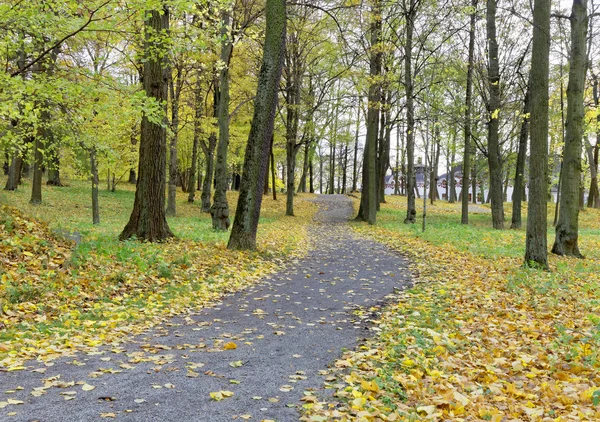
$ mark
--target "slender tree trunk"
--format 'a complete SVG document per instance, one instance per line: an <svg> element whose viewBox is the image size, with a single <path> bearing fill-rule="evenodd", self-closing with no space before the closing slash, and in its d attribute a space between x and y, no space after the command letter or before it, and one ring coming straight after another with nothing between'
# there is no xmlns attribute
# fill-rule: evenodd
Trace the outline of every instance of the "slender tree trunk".
<svg viewBox="0 0 600 422"><path fill-rule="evenodd" d="M496 31L496 18L497 0L487 0L487 7L486 28L488 44L488 71L489 93L488 115L489 119L488 124L488 159L490 182L489 191L491 200L492 222L495 229L504 229L504 216L502 190L502 161L500 149L499 138L500 88L499 52Z"/></svg>
<svg viewBox="0 0 600 422"><path fill-rule="evenodd" d="M353 157L353 169L352 188L352 192L357 192L358 168L358 159L357 161L358 153L359 140L360 122L361 101L359 97L359 103L357 109L356 125L355 134L354 150Z"/></svg>
<svg viewBox="0 0 600 422"><path fill-rule="evenodd" d="M205 174L202 187L201 199L202 205L202 212L209 213L211 206L211 194L214 178L214 156L217 140L215 132L210 134L207 146L203 140L201 143L202 148L206 158L206 165Z"/></svg>
<svg viewBox="0 0 600 422"><path fill-rule="evenodd" d="M217 152L215 172L215 177L216 183L212 206L210 212L212 217L213 229L218 230L228 230L230 223L229 215L230 213L226 194L227 192L227 153L229 142L229 104L230 100L229 85L229 64L233 49L229 33L230 19L229 12L224 10L221 34L222 39L221 50L221 60L223 64L220 73L219 87L220 97L218 103L218 115L219 137Z"/></svg>
<svg viewBox="0 0 600 422"><path fill-rule="evenodd" d="M179 126L179 103L181 91L183 84L183 80L180 67L177 70L177 80L176 85L171 74L169 78L169 87L171 99L171 129L172 133L169 145L169 177L167 195L167 201L166 216L176 216L176 192L178 172L177 167L177 149Z"/></svg>
<svg viewBox="0 0 600 422"><path fill-rule="evenodd" d="M528 218L527 222L525 264L548 269L547 221L548 163L549 99L549 72L550 24L551 4L545 0L535 0L534 7L534 16L532 54L532 62L530 78L531 88L531 137L529 170L530 174L529 187ZM521 191L521 185L515 185L515 192Z"/></svg>
<svg viewBox="0 0 600 422"><path fill-rule="evenodd" d="M246 149L242 179L234 223L228 245L229 249L256 249L256 235L262 200L262 191L268 156L269 144L273 135L273 128L279 87L285 49L286 19L286 0L266 0L266 31L262 66L260 70L253 119Z"/></svg>
<svg viewBox="0 0 600 422"><path fill-rule="evenodd" d="M37 205L42 203L42 177L43 155L42 151L44 147L43 142L43 131L46 130L41 128L35 137L34 146L34 163L33 170L32 193L30 201L30 204ZM42 117L42 122L49 123L50 116ZM41 114L49 114L45 109Z"/></svg>
<svg viewBox="0 0 600 422"><path fill-rule="evenodd" d="M466 91L465 121L464 126L464 137L465 135L464 147L461 188L461 201L462 205L461 218L461 224L468 224L468 219L469 201L468 192L470 179L471 161L471 144L472 130L471 126L473 77L474 61L474 51L477 10L478 0L471 0L471 6L473 9L471 13L470 20L468 60L467 72Z"/></svg>
<svg viewBox="0 0 600 422"><path fill-rule="evenodd" d="M272 136L271 141L270 156L271 170L272 190L273 200L275 201L277 200L276 179L276 172L274 155L273 146L274 141Z"/></svg>
<svg viewBox="0 0 600 422"><path fill-rule="evenodd" d="M94 225L100 224L99 201L99 179L97 159L97 152L95 147L93 147L89 150L90 156L91 171L92 193L92 219Z"/></svg>
<svg viewBox="0 0 600 422"><path fill-rule="evenodd" d="M530 74L524 101L518 148L517 161L515 168L514 188L512 196L512 210L511 229L517 229L521 228L522 222L521 216L522 202L522 198L524 183L524 178L525 164L527 152L527 144L529 133L529 116L531 112L531 89L532 79ZM543 86L537 87L543 89ZM548 112L546 110L546 117Z"/></svg>
<svg viewBox="0 0 600 422"><path fill-rule="evenodd" d="M169 228L166 218L165 211L166 136L166 130L164 125L153 123L147 117L143 115L140 145L138 178L133 210L129 220L119 237L122 241L134 236L139 239L153 242L165 240L173 235ZM157 38L156 34L167 34L169 27L169 13L166 7L161 11L155 10L150 11L146 20L145 43L146 60L144 64L143 88L147 95L153 98L159 103L166 104L168 89L168 67L166 50L169 42L162 37ZM163 106L163 112L166 117L166 110Z"/></svg>
<svg viewBox="0 0 600 422"><path fill-rule="evenodd" d="M374 12L372 17L371 30L370 75L372 80L369 87L367 121L367 130L365 147L363 159L363 170L361 200L359 212L357 219L366 221L370 224L376 224L377 195L376 164L376 148L379 119L379 104L381 97L381 89L377 77L381 74L382 64L382 54L379 45L381 41L382 29L382 5L380 0L374 0Z"/></svg>
<svg viewBox="0 0 600 422"><path fill-rule="evenodd" d="M304 145L304 151L303 164L302 173L299 184L298 191L303 193L306 192L306 182L308 170L309 158L309 152L311 145L311 140L309 139Z"/></svg>
<svg viewBox="0 0 600 422"><path fill-rule="evenodd" d="M567 104L566 135L563 162L563 175L561 185L560 209L558 222L556 228L556 236L552 251L556 254L583 258L578 245L579 188L581 169L581 154L583 130L584 106L584 91L586 68L586 39L588 23L587 8L587 0L574 0L570 19L571 27L571 48L569 60L569 80L567 90Z"/></svg>
<svg viewBox="0 0 600 422"><path fill-rule="evenodd" d="M598 159L600 144L600 113L596 117L596 123L597 127L596 134L596 142L593 147L589 142L586 142L586 148L590 165L590 174L591 178L587 206L595 208L600 208L600 194L598 186ZM593 93L594 103L596 110L600 109L600 98L598 77L594 75L593 82Z"/></svg>
<svg viewBox="0 0 600 422"><path fill-rule="evenodd" d="M195 91L195 103L194 126L194 132L192 152L192 159L191 168L189 176L189 183L188 203L193 203L195 199L195 193L196 189L195 186L198 158L198 150L201 133L202 104L201 87L201 79L198 78Z"/></svg>
<svg viewBox="0 0 600 422"><path fill-rule="evenodd" d="M313 165L313 159L311 155L309 165L309 192L311 193L315 193L314 184Z"/></svg>
<svg viewBox="0 0 600 422"><path fill-rule="evenodd" d="M406 135L407 165L407 214L404 223L414 224L416 221L416 203L415 196L416 182L414 150L415 149L414 132L415 125L414 110L414 90L412 68L412 57L413 37L415 22L416 10L413 9L412 0L410 1L412 7L404 13L406 22L406 31L405 58L404 62L405 68L405 83L406 99L407 121Z"/></svg>

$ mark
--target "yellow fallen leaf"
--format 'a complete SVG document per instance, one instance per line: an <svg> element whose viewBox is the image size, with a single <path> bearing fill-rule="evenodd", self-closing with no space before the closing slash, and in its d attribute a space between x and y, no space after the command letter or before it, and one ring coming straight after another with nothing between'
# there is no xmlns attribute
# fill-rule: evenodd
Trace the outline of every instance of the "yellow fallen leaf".
<svg viewBox="0 0 600 422"><path fill-rule="evenodd" d="M85 391L91 391L95 389L95 386L93 386L89 384L86 383L82 385L82 390Z"/></svg>
<svg viewBox="0 0 600 422"><path fill-rule="evenodd" d="M229 343L225 343L223 347L224 350L230 350L237 349L237 347L236 343L232 342L227 342Z"/></svg>

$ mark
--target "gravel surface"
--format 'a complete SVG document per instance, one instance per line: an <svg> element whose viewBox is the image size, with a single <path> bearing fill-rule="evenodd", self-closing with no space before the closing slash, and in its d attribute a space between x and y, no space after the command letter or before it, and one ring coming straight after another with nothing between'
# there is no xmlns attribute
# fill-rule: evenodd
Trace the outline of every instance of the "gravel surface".
<svg viewBox="0 0 600 422"><path fill-rule="evenodd" d="M307 257L297 261L253 287L226 297L212 308L202 309L192 314L179 317L116 349L104 348L97 354L82 354L56 361L49 367L39 362L30 362L26 370L0 374L0 401L19 400L24 404L10 404L0 410L0 421L91 421L96 420L151 421L211 421L252 420L297 421L301 398L306 390L321 390L330 365L340 356L343 348L352 349L364 338L372 335L368 319L354 312L359 308L381 305L386 296L410 284L406 260L375 242L355 237L346 223L352 214L351 201L341 194L317 197L320 210L310 231L313 246ZM229 391L235 394L217 402L210 398L210 392ZM45 394L35 398L30 392L53 381L55 385L45 390ZM94 386L93 390L85 391L81 382Z"/></svg>

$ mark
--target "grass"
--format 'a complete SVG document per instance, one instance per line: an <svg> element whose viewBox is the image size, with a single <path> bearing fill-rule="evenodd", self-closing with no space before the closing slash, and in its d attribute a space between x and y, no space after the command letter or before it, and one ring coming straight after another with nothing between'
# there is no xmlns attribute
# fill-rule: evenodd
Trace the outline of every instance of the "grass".
<svg viewBox="0 0 600 422"><path fill-rule="evenodd" d="M51 359L71 350L84 350L105 343L107 338L116 341L127 335L135 335L169 316L208 304L226 293L235 291L257 281L259 277L274 270L291 254L300 255L306 251L308 242L306 228L315 210L309 195L298 195L296 202L296 217L285 217L285 202L264 198L258 234L258 250L254 252L229 251L225 248L229 233L213 231L210 215L201 213L199 202L189 204L185 193L179 191L177 197L178 216L167 219L176 237L159 245L131 240L121 242L116 239L128 219L133 205L134 186L121 184L116 192L100 191L100 208L101 224L93 225L91 221L91 198L89 182L71 181L67 187L44 187L42 205L29 205L30 185L27 180L16 192L0 191L0 279L0 363L0 367L21 369L23 361L29 358ZM56 231L80 234L81 240L77 246ZM237 193L229 191L228 196L232 217L235 212Z"/></svg>

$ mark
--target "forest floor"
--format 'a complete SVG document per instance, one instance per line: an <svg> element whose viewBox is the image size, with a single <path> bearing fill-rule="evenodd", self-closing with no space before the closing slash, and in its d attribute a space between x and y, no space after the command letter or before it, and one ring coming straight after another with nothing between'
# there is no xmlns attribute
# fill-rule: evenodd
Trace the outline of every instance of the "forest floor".
<svg viewBox="0 0 600 422"><path fill-rule="evenodd" d="M343 196L314 198L321 209L316 220L305 228L312 245L308 253L287 258L288 265L257 283L257 275L253 273L249 281L235 283L235 287L250 286L222 299L202 308L195 297L187 299L174 294L184 305L163 300L162 312L181 314L132 337L144 328L143 318L116 319L107 329L85 322L93 320L82 312L68 322L73 309L52 326L54 333L45 337L34 329L40 322L25 323L21 309L35 306L38 318L52 305L27 301L5 302L8 313L3 319L13 337L1 344L5 349L4 371L0 373L0 415L16 421L42 420L47 421L77 420L86 421L103 418L116 418L134 421L203 420L209 421L254 420L290 421L299 419L298 406L318 400L316 390L333 386L337 381L328 368L344 349L352 349L374 329L370 321L392 296L410 283L406 261L379 243L354 236L346 223L352 212L351 201ZM49 256L48 261L56 263L51 251L29 249L41 238L50 236L36 223L4 208L4 228L12 233L13 244L3 241L2 248L22 246L21 250L35 256ZM113 316L117 305L107 299L98 308ZM244 279L247 275L237 266L227 276ZM129 314L133 303L125 302L120 312ZM148 306L158 301L159 293L154 293L152 299L146 298ZM129 338L126 342L118 327L124 327ZM153 307L138 305L136 309L146 309L154 315ZM222 289L217 273L214 290ZM14 235L30 228L29 236ZM191 253L191 243L179 248ZM18 268L4 273L16 277ZM24 335L18 334L15 327L25 328ZM127 246L136 250L140 247L133 243ZM15 277L10 285L19 285ZM222 265L233 265L227 259ZM72 306L67 300L62 306Z"/></svg>
<svg viewBox="0 0 600 422"><path fill-rule="evenodd" d="M485 213L470 215L470 226L460 225L460 204L437 203L427 209L427 230L422 232L420 218L415 225L402 224L406 211L406 198L387 197L375 226L352 223L356 232L370 239L376 239L410 258L416 286L400 294L395 304L386 308L377 323L382 330L359 349L349 351L337 362L339 382L330 398L306 405L305 420L410 421L424 420L439 421L600 421L600 210L588 209L580 213L579 244L586 260L550 256L550 273L522 267L525 239L525 229L497 231L491 228L490 216ZM549 248L554 238L554 228L548 227ZM554 207L550 204L548 221L552 221ZM506 205L506 217L508 222L511 203Z"/></svg>

